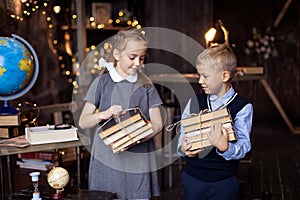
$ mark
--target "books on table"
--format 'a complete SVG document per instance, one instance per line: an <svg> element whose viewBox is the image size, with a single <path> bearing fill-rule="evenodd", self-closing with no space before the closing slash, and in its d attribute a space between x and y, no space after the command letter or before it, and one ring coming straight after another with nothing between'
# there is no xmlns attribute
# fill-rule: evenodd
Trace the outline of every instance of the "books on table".
<svg viewBox="0 0 300 200"><path fill-rule="evenodd" d="M20 118L20 114L18 113L19 114L3 115L0 114L0 126L19 126L21 122Z"/></svg>
<svg viewBox="0 0 300 200"><path fill-rule="evenodd" d="M153 133L152 124L146 119L138 108L133 108L135 109L130 109L126 110L126 112L116 116L113 116L100 127L98 129L99 136L103 141L107 145L112 149L113 153L117 153L128 147L137 143L142 139L152 134Z"/></svg>
<svg viewBox="0 0 300 200"><path fill-rule="evenodd" d="M196 149L208 147L212 146L208 138L210 133L211 134L215 134L212 130L212 126L216 124L220 123L222 127L226 129L227 132L229 137L229 141L233 141L237 140L233 126L232 118L228 109L224 107L224 109L217 110L212 112L200 113L181 120L181 122L182 126L187 138L187 142L188 144L192 144L192 146L190 150L196 150Z"/></svg>
<svg viewBox="0 0 300 200"><path fill-rule="evenodd" d="M14 126L6 126L4 127L0 127L0 138L4 138L6 139L16 137L19 135L19 128Z"/></svg>
<svg viewBox="0 0 300 200"><path fill-rule="evenodd" d="M56 166L58 166L58 161L56 160L48 160L32 159L28 159L24 158L20 160L17 160L16 162L16 166L17 164L20 168L27 169L32 169L36 170L45 171L49 170Z"/></svg>
<svg viewBox="0 0 300 200"><path fill-rule="evenodd" d="M55 129L55 125L50 125L52 126L47 126L29 127L25 128L25 136L28 141L31 145L42 144L51 143L64 142L78 140L77 130L75 127L71 126L70 128L64 129Z"/></svg>

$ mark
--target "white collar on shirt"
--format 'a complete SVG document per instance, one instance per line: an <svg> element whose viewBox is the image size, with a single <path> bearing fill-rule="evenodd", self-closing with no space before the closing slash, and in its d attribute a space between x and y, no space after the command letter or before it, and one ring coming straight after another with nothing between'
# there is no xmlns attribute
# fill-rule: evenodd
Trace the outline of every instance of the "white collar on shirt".
<svg viewBox="0 0 300 200"><path fill-rule="evenodd" d="M110 76L114 82L120 82L124 80L126 80L132 83L136 82L138 77L136 73L132 75L128 75L127 77L123 78L116 70L114 66L114 63L112 62L106 62L102 57L99 61L99 66L106 67L109 72Z"/></svg>
<svg viewBox="0 0 300 200"><path fill-rule="evenodd" d="M235 92L232 86L231 86L230 90L223 96L219 98L218 97L218 96L214 94L208 96L207 102L209 106L209 109L213 111L219 109L226 107L235 97L237 93L235 93Z"/></svg>

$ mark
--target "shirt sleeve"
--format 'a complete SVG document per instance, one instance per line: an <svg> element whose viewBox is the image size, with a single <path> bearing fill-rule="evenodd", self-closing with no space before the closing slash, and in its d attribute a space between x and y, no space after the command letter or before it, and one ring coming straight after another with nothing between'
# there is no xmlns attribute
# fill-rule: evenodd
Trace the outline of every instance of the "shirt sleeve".
<svg viewBox="0 0 300 200"><path fill-rule="evenodd" d="M84 101L90 102L91 103L97 107L98 107L98 106L100 99L101 95L99 91L98 90L99 85L100 77L97 77L91 84L88 89L88 90L84 99Z"/></svg>
<svg viewBox="0 0 300 200"><path fill-rule="evenodd" d="M186 156L181 150L182 142L184 134L183 128L180 124L180 130L179 128L180 132L179 130L180 134L178 139L177 152L178 154L183 157ZM187 118L190 114L190 109L191 99L190 99L187 104L182 114L181 120L182 119L183 119Z"/></svg>
<svg viewBox="0 0 300 200"><path fill-rule="evenodd" d="M253 110L253 106L249 102L243 109L238 112L234 120L234 124L235 132L237 136L238 140L235 142L229 142L229 147L227 151L223 152L221 152L217 150L217 153L226 159L226 160L239 159L243 158L251 149L250 135L252 127Z"/></svg>
<svg viewBox="0 0 300 200"><path fill-rule="evenodd" d="M149 108L152 108L160 105L163 104L161 99L154 85L152 84L150 84L149 88L148 86L148 90L147 93L148 91L149 104Z"/></svg>

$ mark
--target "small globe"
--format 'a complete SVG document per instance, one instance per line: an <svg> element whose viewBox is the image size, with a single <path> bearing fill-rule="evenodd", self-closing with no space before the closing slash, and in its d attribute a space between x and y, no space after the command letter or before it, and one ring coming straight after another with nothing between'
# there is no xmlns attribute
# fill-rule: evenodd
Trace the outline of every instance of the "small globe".
<svg viewBox="0 0 300 200"><path fill-rule="evenodd" d="M0 93L0 100L6 101L18 98L26 93L31 89L35 82L37 78L39 69L39 65L37 56L35 52L31 46L27 41L20 37L16 35L11 35L14 37L0 37ZM2 113L0 109L0 115Z"/></svg>
<svg viewBox="0 0 300 200"><path fill-rule="evenodd" d="M55 168L51 169L48 175L47 180L50 186L55 189L62 189L68 184L69 180L69 174L67 170L61 167L53 167Z"/></svg>

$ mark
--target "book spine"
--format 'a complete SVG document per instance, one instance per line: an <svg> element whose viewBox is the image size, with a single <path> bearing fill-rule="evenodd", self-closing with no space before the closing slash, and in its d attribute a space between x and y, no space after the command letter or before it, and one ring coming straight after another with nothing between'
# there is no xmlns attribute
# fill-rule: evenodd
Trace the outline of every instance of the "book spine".
<svg viewBox="0 0 300 200"><path fill-rule="evenodd" d="M20 115L18 114L14 115L0 115L0 126L19 126L21 121L20 120Z"/></svg>
<svg viewBox="0 0 300 200"><path fill-rule="evenodd" d="M113 151L113 153L117 153L121 151L123 149L146 137L153 133L153 129L148 129L148 130L141 134L136 137L133 138L126 142L120 146L114 149L112 149Z"/></svg>
<svg viewBox="0 0 300 200"><path fill-rule="evenodd" d="M122 120L122 124L117 124L107 129L100 132L99 135L101 139L102 137L102 139L109 136L110 135L115 132L141 119L141 117L138 113L137 115L135 115L123 121ZM98 128L101 129L101 128L102 127Z"/></svg>

